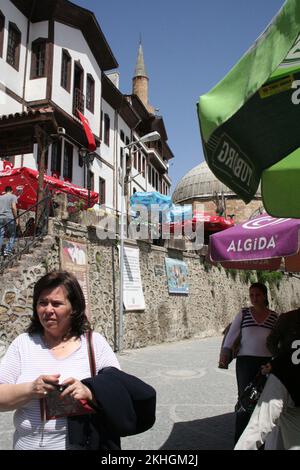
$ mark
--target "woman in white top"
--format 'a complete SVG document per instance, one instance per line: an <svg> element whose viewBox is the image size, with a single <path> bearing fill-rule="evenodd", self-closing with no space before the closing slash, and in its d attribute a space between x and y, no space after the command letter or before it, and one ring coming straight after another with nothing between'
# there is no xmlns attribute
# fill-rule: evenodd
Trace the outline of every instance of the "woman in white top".
<svg viewBox="0 0 300 470"><path fill-rule="evenodd" d="M91 329L85 313L85 299L81 288L76 278L70 273L61 271L48 273L35 284L33 296L33 315L26 333L19 335L9 347L0 365L0 411L16 410L14 417L15 430L13 448L19 450L54 450L75 449L68 443L67 428L67 416L62 416L52 419L46 419L42 404L56 393L57 400L62 400L70 406L80 407L80 400L93 404L93 397L90 389L80 381L91 376L85 333ZM93 333L93 344L97 371L110 366L120 368L117 358L105 339L99 333ZM61 407L60 401L57 407Z"/></svg>
<svg viewBox="0 0 300 470"><path fill-rule="evenodd" d="M268 308L268 291L264 284L258 282L251 284L249 291L249 295L252 306L241 310L236 316L231 325L224 342L220 356L220 363L224 368L229 361L232 348L240 334L240 347L237 354L236 367L236 372L238 391L239 397L246 387L255 377L262 365L266 364L270 360L272 355L266 344L266 340L276 322L278 317L276 313ZM238 412L236 418L236 429L235 441L236 443L247 424L251 414Z"/></svg>

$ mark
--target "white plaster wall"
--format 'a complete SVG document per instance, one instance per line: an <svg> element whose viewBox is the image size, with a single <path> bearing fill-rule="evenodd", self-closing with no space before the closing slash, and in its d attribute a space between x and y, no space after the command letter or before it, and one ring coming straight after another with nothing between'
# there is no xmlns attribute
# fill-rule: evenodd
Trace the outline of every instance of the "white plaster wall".
<svg viewBox="0 0 300 470"><path fill-rule="evenodd" d="M105 206L109 208L109 209L113 209L113 170L102 162L98 160L94 160L92 170L94 173L94 183L95 181L94 190L99 194L99 177L103 178L106 183L106 197Z"/></svg>
<svg viewBox="0 0 300 470"><path fill-rule="evenodd" d="M8 95L0 88L0 115L11 114L22 111L22 105L18 102Z"/></svg>
<svg viewBox="0 0 300 470"><path fill-rule="evenodd" d="M52 92L52 101L72 116L73 92L74 66L74 61L80 61L84 71L84 80L83 93L86 94L86 77L89 72L95 81L95 89L94 114L85 109L84 114L89 121L91 128L95 135L99 136L100 124L101 83L101 71L83 35L81 31L75 28L55 22L54 35L53 81ZM61 60L63 48L68 50L72 58L71 75L71 92L69 93L60 85L61 75Z"/></svg>
<svg viewBox="0 0 300 470"><path fill-rule="evenodd" d="M46 94L47 78L45 77L30 80L31 61L32 59L31 49L31 45L33 41L39 38L48 38L48 21L43 21L45 22L32 23L30 27L29 44L29 49L27 69L26 76L26 88L25 99L28 101L32 101L46 99Z"/></svg>
<svg viewBox="0 0 300 470"><path fill-rule="evenodd" d="M0 8L5 18L5 25L3 49L3 55L0 59L0 82L2 83L19 96L22 97L23 82L25 62L26 43L27 25L27 19L9 0L0 0ZM21 32L21 41L19 65L19 69L18 71L6 62L8 35L8 30L9 22L15 23Z"/></svg>

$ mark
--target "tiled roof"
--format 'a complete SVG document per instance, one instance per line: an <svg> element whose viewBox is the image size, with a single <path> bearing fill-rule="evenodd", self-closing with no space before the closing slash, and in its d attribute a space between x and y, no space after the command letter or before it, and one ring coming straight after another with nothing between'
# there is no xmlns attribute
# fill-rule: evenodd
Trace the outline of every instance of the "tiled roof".
<svg viewBox="0 0 300 470"><path fill-rule="evenodd" d="M45 108L41 108L33 110L34 109L30 109L26 111L21 112L17 112L13 114L1 115L0 116L0 121L6 121L10 119L22 118L29 117L34 117L41 116L47 114L52 114L53 112L53 108L51 107L47 107Z"/></svg>

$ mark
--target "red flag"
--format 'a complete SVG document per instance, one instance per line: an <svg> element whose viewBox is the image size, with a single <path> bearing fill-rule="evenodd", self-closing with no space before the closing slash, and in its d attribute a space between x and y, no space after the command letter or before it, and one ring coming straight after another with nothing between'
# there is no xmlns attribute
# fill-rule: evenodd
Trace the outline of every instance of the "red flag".
<svg viewBox="0 0 300 470"><path fill-rule="evenodd" d="M77 112L79 117L81 121L87 138L88 144L88 149L90 152L94 152L96 149L96 144L94 136L90 127L88 119L77 109Z"/></svg>

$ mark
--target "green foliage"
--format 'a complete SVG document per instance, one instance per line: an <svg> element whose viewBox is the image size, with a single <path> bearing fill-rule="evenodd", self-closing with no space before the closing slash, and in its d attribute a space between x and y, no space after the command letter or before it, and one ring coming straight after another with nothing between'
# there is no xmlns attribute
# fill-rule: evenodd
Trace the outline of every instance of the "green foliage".
<svg viewBox="0 0 300 470"><path fill-rule="evenodd" d="M239 271L239 274L241 282L243 282L247 284L249 283L253 283L257 281L256 274L256 272L251 270L243 270Z"/></svg>
<svg viewBox="0 0 300 470"><path fill-rule="evenodd" d="M271 286L276 286L278 289L280 285L280 282L283 277L284 276L282 272L272 271L257 271L257 278L258 282L260 282L264 283L268 282L271 288Z"/></svg>
<svg viewBox="0 0 300 470"><path fill-rule="evenodd" d="M205 272L209 272L212 268L212 264L208 261L205 258L202 262Z"/></svg>
<svg viewBox="0 0 300 470"><path fill-rule="evenodd" d="M229 276L234 280L236 279L237 275L237 270L233 269L225 269L225 271L228 278Z"/></svg>

